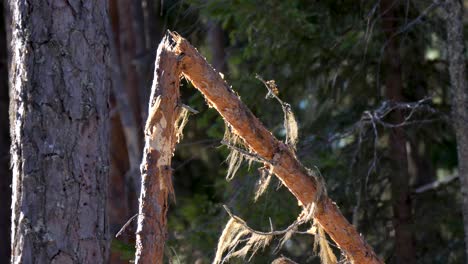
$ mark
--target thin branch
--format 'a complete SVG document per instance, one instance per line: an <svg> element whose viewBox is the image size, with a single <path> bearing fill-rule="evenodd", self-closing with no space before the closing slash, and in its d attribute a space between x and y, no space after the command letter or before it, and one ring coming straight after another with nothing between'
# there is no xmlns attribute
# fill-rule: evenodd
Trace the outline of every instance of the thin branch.
<svg viewBox="0 0 468 264"><path fill-rule="evenodd" d="M449 184L450 183L455 180L459 178L460 177L456 174L454 175L448 176L440 180L435 181L421 186L416 188L414 191L415 194L420 194L425 192L434 190L443 185Z"/></svg>
<svg viewBox="0 0 468 264"><path fill-rule="evenodd" d="M122 227L117 233L115 236L115 238L118 238L128 227L131 223L139 214L138 213L134 215L122 226Z"/></svg>

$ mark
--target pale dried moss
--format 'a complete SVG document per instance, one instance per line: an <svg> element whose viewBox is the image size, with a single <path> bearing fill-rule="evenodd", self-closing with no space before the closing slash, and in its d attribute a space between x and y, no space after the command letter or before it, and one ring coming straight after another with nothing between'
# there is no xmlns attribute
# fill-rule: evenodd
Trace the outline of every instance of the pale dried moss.
<svg viewBox="0 0 468 264"><path fill-rule="evenodd" d="M254 196L254 201L257 201L262 194L264 194L268 187L271 181L273 175L272 170L272 169L271 169L264 168L260 169L260 177L258 181L257 180L256 188Z"/></svg>
<svg viewBox="0 0 468 264"><path fill-rule="evenodd" d="M186 108L182 107L179 109L181 109L179 114L176 120L175 125L176 131L176 135L177 143L181 141L183 138L183 130L188 121L189 112Z"/></svg>
<svg viewBox="0 0 468 264"><path fill-rule="evenodd" d="M273 236L253 233L248 229L246 228L245 224L236 219L231 218L226 225L218 242L215 258L213 264L225 263L228 260L233 257L237 257L246 258L250 251L251 252L249 261L259 249L264 249L272 240ZM245 243L240 249L236 250L236 249L241 243Z"/></svg>
<svg viewBox="0 0 468 264"><path fill-rule="evenodd" d="M236 174L245 158L243 154L234 148L230 147L230 152L226 160L228 166L228 170L225 178L229 181L232 180L235 175ZM231 146L245 148L243 141L237 134L233 132L229 125L226 125L226 128L223 140L225 142Z"/></svg>
<svg viewBox="0 0 468 264"><path fill-rule="evenodd" d="M296 150L296 146L298 141L298 124L296 120L295 116L291 109L291 108L288 104L284 104L282 108L283 108L284 116L284 125L286 132L286 144L290 146L293 150Z"/></svg>
<svg viewBox="0 0 468 264"><path fill-rule="evenodd" d="M321 260L322 264L337 264L337 259L332 250L326 237L326 234L324 230L321 225L317 222L315 222L314 225L316 227L314 243L314 252L318 253L319 256Z"/></svg>

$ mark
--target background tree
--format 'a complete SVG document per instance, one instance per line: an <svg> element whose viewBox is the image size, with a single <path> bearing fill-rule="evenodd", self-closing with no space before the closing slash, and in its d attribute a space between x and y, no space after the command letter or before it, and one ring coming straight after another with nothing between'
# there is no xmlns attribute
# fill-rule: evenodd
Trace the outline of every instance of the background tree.
<svg viewBox="0 0 468 264"><path fill-rule="evenodd" d="M13 186L12 262L25 263L105 263L109 252L109 244L105 202L109 168L108 157L108 124L109 112L108 99L110 87L108 38L107 31L107 5L104 1L73 2L68 3L58 1L51 4L39 1L8 1L12 17L12 32L10 77L11 101L10 116L12 147Z"/></svg>

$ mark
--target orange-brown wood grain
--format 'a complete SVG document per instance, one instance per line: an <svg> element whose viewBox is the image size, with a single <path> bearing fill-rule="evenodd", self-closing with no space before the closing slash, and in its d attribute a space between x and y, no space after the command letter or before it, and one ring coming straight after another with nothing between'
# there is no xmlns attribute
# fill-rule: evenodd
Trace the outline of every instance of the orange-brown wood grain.
<svg viewBox="0 0 468 264"><path fill-rule="evenodd" d="M309 176L304 166L298 161L293 153L285 144L274 137L242 102L239 97L230 87L219 73L215 71L189 42L173 32L172 36L177 44L173 50L181 60L182 73L205 97L210 105L215 108L232 127L235 133L242 137L248 146L259 155L268 160L273 167L273 171L303 206L307 206L314 201L317 191L318 184L313 177ZM341 213L336 204L330 198L326 197L317 204L317 210L315 217L333 240L353 263L382 263L371 247Z"/></svg>

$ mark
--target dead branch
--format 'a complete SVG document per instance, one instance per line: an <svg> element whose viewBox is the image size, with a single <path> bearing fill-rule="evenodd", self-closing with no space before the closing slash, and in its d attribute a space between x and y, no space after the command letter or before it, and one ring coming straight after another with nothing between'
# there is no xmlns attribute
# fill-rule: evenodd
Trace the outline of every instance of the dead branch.
<svg viewBox="0 0 468 264"><path fill-rule="evenodd" d="M211 106L213 106L232 127L234 132L244 140L248 147L267 160L272 160L273 171L298 200L300 204L306 207L314 202L319 184L314 177L310 177L305 167L300 163L287 145L275 138L240 100L238 96L229 86L219 74L215 71L189 42L173 32L172 37L177 43L173 50L176 56L181 56L181 65L183 74L205 97ZM316 218L324 229L353 263L382 263L373 250L356 230L341 213L335 203L325 196L317 205Z"/></svg>
<svg viewBox="0 0 468 264"><path fill-rule="evenodd" d="M145 145L141 167L142 178L138 220L135 263L163 263L164 247L167 235L166 224L167 220L166 215L168 208L168 196L173 194L171 160L176 142L178 138L176 125L181 109L178 104L179 98L179 87L180 73L178 57L172 52L169 38L166 36L159 45L157 55L149 108L149 113L145 129Z"/></svg>

